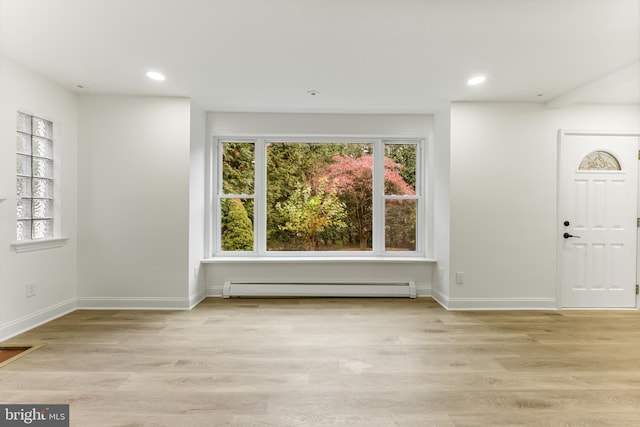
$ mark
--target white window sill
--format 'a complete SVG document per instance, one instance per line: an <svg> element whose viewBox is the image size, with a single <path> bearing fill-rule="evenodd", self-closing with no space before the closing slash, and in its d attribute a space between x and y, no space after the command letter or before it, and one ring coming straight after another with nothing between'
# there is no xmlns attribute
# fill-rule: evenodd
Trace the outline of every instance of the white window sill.
<svg viewBox="0 0 640 427"><path fill-rule="evenodd" d="M250 256L240 256L236 257L224 256L218 256L210 258L204 259L200 262L204 264L227 263L320 263L334 263L338 262L351 263L355 262L376 263L436 263L435 259L420 257L398 257L348 256L320 257L294 256L266 256L262 257Z"/></svg>
<svg viewBox="0 0 640 427"><path fill-rule="evenodd" d="M50 249L54 248L61 247L67 244L69 237L61 237L55 238L33 240L29 240L16 242L12 242L11 246L15 251L16 253L20 253L36 251Z"/></svg>

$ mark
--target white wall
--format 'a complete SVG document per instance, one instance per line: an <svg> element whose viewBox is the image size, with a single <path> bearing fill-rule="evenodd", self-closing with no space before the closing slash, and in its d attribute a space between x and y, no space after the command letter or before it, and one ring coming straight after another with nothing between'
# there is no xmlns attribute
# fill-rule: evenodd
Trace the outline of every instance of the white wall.
<svg viewBox="0 0 640 427"><path fill-rule="evenodd" d="M450 256L450 144L451 131L450 127L451 123L450 108L448 107L437 112L434 116L434 185L433 204L434 256L437 261L437 265L433 273L433 297L441 303L445 305L450 292L449 288L450 280L449 274Z"/></svg>
<svg viewBox="0 0 640 427"><path fill-rule="evenodd" d="M195 305L206 296L205 287L205 269L201 267L201 260L205 258L206 208L207 193L206 186L206 114L202 108L192 102L190 115L191 119L191 127L189 195L189 293L190 307Z"/></svg>
<svg viewBox="0 0 640 427"><path fill-rule="evenodd" d="M217 262L206 265L207 271L207 292L209 296L222 296L223 284L227 281L246 283L259 283L263 282L276 283L324 283L340 281L348 282L367 282L371 283L384 282L405 283L411 281L415 282L418 295L427 296L431 294L432 284L431 277L433 264L425 262L405 262L401 263L386 260L368 261L313 261L298 260L294 261Z"/></svg>
<svg viewBox="0 0 640 427"><path fill-rule="evenodd" d="M189 196L191 131L190 100L181 98L103 96L82 96L80 100L79 133L79 236L79 307L118 307L189 308Z"/></svg>
<svg viewBox="0 0 640 427"><path fill-rule="evenodd" d="M636 105L579 105L551 111L538 104L482 103L453 103L451 113L451 282L447 305L451 308L556 308L556 275L557 219L556 194L557 133L559 129L611 130L640 130L640 107ZM465 283L461 285L455 283L455 272L465 272Z"/></svg>
<svg viewBox="0 0 640 427"><path fill-rule="evenodd" d="M76 272L77 236L77 163L76 159L77 139L77 98L74 94L23 68L4 58L0 59L0 197L11 197L0 205L0 340L74 309L77 284ZM56 210L63 235L69 237L67 244L61 247L24 253L16 253L9 245L16 240L16 135L16 114L18 110L46 118L54 123L54 143L56 147L55 169L57 183L60 187L60 196L55 200ZM26 283L32 281L37 282L37 295L26 299Z"/></svg>
<svg viewBox="0 0 640 427"><path fill-rule="evenodd" d="M210 112L207 116L207 127L209 134L224 135L292 135L296 136L305 135L384 136L401 136L427 138L433 130L433 119L431 115L355 114L295 114L273 113L234 113Z"/></svg>
<svg viewBox="0 0 640 427"><path fill-rule="evenodd" d="M418 137L428 140L433 131L433 118L429 115L411 115L321 114L238 113L215 113L208 113L207 123L208 135L284 135L395 136ZM298 281L379 281L390 280L415 281L420 295L431 295L433 263L425 262L347 262L343 261L329 262L325 260L318 262L308 260L291 263L257 261L253 262L218 262L206 264L207 295L220 295L225 281L283 281L287 282Z"/></svg>

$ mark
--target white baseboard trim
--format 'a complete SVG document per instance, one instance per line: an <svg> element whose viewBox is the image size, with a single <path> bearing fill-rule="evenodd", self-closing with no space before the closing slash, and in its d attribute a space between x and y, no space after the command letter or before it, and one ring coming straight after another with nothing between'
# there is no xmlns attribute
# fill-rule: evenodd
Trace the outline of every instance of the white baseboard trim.
<svg viewBox="0 0 640 427"><path fill-rule="evenodd" d="M435 289L431 289L431 297L437 302L444 308L449 311L448 301L448 297L443 294L439 291Z"/></svg>
<svg viewBox="0 0 640 427"><path fill-rule="evenodd" d="M188 309L190 310L194 308L208 296L204 290L201 292L197 292L199 293L190 296L189 301L189 307Z"/></svg>
<svg viewBox="0 0 640 427"><path fill-rule="evenodd" d="M0 341L8 340L13 337L72 312L76 310L76 299L74 298L49 307L7 323L0 325Z"/></svg>
<svg viewBox="0 0 640 427"><path fill-rule="evenodd" d="M433 290L431 286L420 286L416 285L416 293L417 297L431 297L432 295Z"/></svg>
<svg viewBox="0 0 640 427"><path fill-rule="evenodd" d="M121 310L189 310L192 306L192 302L190 298L161 297L79 297L77 300L77 309L109 310L107 309Z"/></svg>
<svg viewBox="0 0 640 427"><path fill-rule="evenodd" d="M223 296L223 286L210 286L206 288L206 296L209 297L217 297L222 298Z"/></svg>
<svg viewBox="0 0 640 427"><path fill-rule="evenodd" d="M203 292L190 298L164 298L160 297L140 298L108 298L104 297L90 298L74 298L46 308L10 322L0 325L0 342L4 341L42 325L79 309L98 310L106 310L110 309L119 310L189 310L195 307L207 297Z"/></svg>
<svg viewBox="0 0 640 427"><path fill-rule="evenodd" d="M440 294L436 300L448 310L506 310L559 310L556 298L450 298L444 299Z"/></svg>

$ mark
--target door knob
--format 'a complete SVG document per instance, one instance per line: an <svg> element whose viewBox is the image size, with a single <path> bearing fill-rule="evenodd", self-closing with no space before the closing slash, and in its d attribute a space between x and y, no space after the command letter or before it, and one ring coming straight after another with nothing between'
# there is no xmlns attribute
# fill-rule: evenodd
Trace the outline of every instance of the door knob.
<svg viewBox="0 0 640 427"><path fill-rule="evenodd" d="M563 238L565 239L572 238L580 238L580 236L578 236L572 235L566 232L563 234Z"/></svg>
<svg viewBox="0 0 640 427"><path fill-rule="evenodd" d="M564 226L569 226L570 224L570 222L568 221L564 221Z"/></svg>

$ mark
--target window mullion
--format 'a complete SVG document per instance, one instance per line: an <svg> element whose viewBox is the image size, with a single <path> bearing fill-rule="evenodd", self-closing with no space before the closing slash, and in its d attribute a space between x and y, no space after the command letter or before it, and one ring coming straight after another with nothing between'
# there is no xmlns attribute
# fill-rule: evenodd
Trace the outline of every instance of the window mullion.
<svg viewBox="0 0 640 427"><path fill-rule="evenodd" d="M372 196L373 207L373 240L372 245L374 254L379 255L383 253L385 245L384 238L384 187L384 146L382 140L374 140L373 157L373 181Z"/></svg>
<svg viewBox="0 0 640 427"><path fill-rule="evenodd" d="M258 139L255 143L255 169L254 173L255 181L254 189L255 195L255 203L254 238L255 251L260 255L266 254L266 193L267 189L266 174L266 144L264 139Z"/></svg>
<svg viewBox="0 0 640 427"><path fill-rule="evenodd" d="M426 148L424 143L417 146L416 171L416 185L415 191L418 198L416 202L417 204L416 242L416 250L421 253L426 253L428 240L426 231L427 229L425 221L426 203L426 191L428 184L426 179L428 175L425 167L426 163L425 154L426 156Z"/></svg>
<svg viewBox="0 0 640 427"><path fill-rule="evenodd" d="M222 168L223 160L221 142L216 138L213 145L214 149L211 158L214 159L214 169L215 173L212 174L213 180L212 185L215 201L210 218L215 218L214 231L214 243L213 252L216 253L222 250L222 233L221 229L222 223L221 215L222 209L222 201L221 197L222 193L222 176L223 178Z"/></svg>

